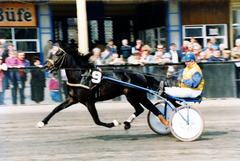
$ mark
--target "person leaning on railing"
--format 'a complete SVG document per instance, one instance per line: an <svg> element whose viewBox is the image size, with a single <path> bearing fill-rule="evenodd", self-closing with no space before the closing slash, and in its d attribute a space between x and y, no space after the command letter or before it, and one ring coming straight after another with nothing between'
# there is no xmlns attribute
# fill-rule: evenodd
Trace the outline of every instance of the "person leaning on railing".
<svg viewBox="0 0 240 161"><path fill-rule="evenodd" d="M5 105L4 100L4 95L5 87L3 87L2 80L3 82L4 75L4 71L7 71L7 66L4 62L3 64L3 58L4 57L0 56L0 105Z"/></svg>
<svg viewBox="0 0 240 161"><path fill-rule="evenodd" d="M25 96L24 91L25 87L25 83L27 80L27 72L29 72L29 69L19 69L20 76L21 82L21 87L20 89L17 83L16 79L14 79L14 85L13 83L14 88L10 89L12 90L12 100L13 104L17 104L17 98L18 94L17 93L19 89L20 97L20 102L21 104L25 104ZM30 62L29 61L25 59L25 53L21 51L19 51L17 56L20 61L20 63L19 67L26 67L30 66Z"/></svg>
<svg viewBox="0 0 240 161"><path fill-rule="evenodd" d="M240 60L240 39L236 39L235 43L236 47L232 48L231 55L232 53L232 59L235 60Z"/></svg>

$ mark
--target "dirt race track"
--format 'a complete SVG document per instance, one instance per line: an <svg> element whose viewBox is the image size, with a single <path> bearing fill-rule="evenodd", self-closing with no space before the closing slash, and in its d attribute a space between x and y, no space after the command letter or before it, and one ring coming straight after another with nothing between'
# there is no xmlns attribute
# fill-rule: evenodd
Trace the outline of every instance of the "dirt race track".
<svg viewBox="0 0 240 161"><path fill-rule="evenodd" d="M213 160L220 161L236 161L240 160L240 99L227 99L225 100L205 100L200 104L194 104L203 114L205 121L205 128L201 137L195 141L191 142L183 142L179 141L172 135L161 136L152 132L147 123L147 110L132 123L132 128L127 132L123 129L123 125L110 129L95 125L90 115L85 107L79 104L64 110L54 116L50 121L48 125L43 128L35 128L36 124L44 118L56 105L14 106L0 107L0 160L5 161L51 160L58 161L64 160L89 161L87 160L102 161L153 161L157 160L166 161L172 160L197 161L195 160L203 161ZM120 122L125 121L135 110L126 102L110 102L105 102L97 103L97 107L101 121L111 122L114 118Z"/></svg>

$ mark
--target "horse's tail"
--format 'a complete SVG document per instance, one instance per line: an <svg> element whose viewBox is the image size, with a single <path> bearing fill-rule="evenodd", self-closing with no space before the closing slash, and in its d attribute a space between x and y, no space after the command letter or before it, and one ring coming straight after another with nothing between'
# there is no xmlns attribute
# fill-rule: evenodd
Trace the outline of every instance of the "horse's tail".
<svg viewBox="0 0 240 161"><path fill-rule="evenodd" d="M147 80L147 82L148 88L153 90L158 91L159 85L160 83L161 82L156 79L155 78L153 75L149 74L146 74L144 75Z"/></svg>

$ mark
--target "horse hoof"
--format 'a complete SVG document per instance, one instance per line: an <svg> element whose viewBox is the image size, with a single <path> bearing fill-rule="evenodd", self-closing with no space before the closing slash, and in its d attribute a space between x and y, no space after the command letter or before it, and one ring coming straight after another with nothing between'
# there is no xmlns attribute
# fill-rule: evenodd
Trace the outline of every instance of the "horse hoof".
<svg viewBox="0 0 240 161"><path fill-rule="evenodd" d="M36 127L40 128L44 127L44 123L41 121L39 122L38 122Z"/></svg>
<svg viewBox="0 0 240 161"><path fill-rule="evenodd" d="M120 125L121 123L120 124L117 120L113 120L113 123L115 127Z"/></svg>
<svg viewBox="0 0 240 161"><path fill-rule="evenodd" d="M125 121L124 124L125 124L124 129L127 130L131 128L131 127L130 123Z"/></svg>

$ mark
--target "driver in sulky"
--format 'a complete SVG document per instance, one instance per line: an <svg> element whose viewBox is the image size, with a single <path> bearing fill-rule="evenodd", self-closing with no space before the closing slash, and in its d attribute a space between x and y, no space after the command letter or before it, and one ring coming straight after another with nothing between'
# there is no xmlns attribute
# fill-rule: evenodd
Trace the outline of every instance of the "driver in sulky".
<svg viewBox="0 0 240 161"><path fill-rule="evenodd" d="M202 71L196 62L195 55L193 54L187 54L184 59L186 66L181 77L181 75L168 75L168 78L171 78L178 81L180 87L165 87L164 89L164 84L162 81L160 84L160 89L159 94L161 95L164 93L171 96L181 98L195 98L201 95L204 85L204 81Z"/></svg>

